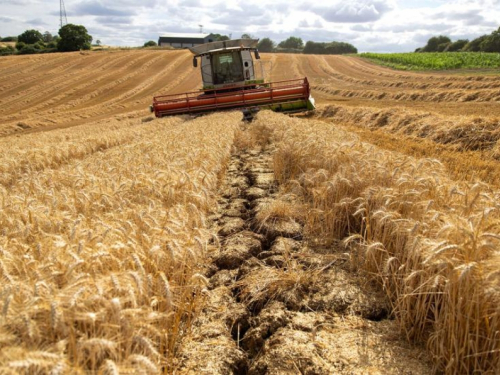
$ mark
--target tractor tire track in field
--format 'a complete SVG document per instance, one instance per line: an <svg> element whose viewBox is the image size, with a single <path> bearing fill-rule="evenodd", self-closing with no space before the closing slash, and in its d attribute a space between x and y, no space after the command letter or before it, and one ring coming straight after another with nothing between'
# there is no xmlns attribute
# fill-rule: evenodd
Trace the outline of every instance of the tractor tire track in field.
<svg viewBox="0 0 500 375"><path fill-rule="evenodd" d="M311 247L303 238L303 224L288 217L262 221L258 217L281 198L272 167L273 144L265 142L259 147L248 149L235 147L225 178L220 187L219 208L212 218L220 243L219 249L211 255L211 264L206 271L207 287L203 308L193 323L192 332L181 347L178 367L179 373L196 374L324 374L365 373L374 369L386 373L431 374L429 362L419 359L424 350L411 347L397 333L395 322L389 319L389 310L382 293L350 272L348 257L338 245L329 248Z"/></svg>

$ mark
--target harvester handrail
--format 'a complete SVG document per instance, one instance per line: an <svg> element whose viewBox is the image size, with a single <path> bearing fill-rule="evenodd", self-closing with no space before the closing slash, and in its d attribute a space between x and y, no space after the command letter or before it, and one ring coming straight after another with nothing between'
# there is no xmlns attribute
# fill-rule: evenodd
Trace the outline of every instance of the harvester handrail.
<svg viewBox="0 0 500 375"><path fill-rule="evenodd" d="M309 93L309 86L306 76L305 78L264 83L260 84L252 84L235 87L234 88L242 91L227 91L232 88L210 89L213 92L209 94L204 94L204 90L201 90L177 94L161 95L153 98L154 103L177 101L182 101L192 99L198 99L201 94L208 98L233 96L244 93L248 93L261 91L265 88L271 92L271 97L273 91L279 89L283 89L300 86L308 88L308 95ZM287 85L283 85L284 83L288 83Z"/></svg>

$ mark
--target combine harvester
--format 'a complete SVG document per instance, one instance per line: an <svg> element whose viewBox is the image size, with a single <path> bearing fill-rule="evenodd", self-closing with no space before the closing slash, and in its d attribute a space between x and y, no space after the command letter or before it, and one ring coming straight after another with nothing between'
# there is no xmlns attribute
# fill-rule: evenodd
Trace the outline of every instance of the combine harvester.
<svg viewBox="0 0 500 375"><path fill-rule="evenodd" d="M260 78L256 73L257 67L252 58L252 53L258 61L260 57L257 47L258 39L239 39L207 43L193 47L189 50L194 54L193 63L194 68L198 67L198 58L202 59L200 65L203 84L203 89L199 91L180 94L168 95L154 97L151 111L158 117L183 114L197 115L209 112L236 109L242 110L245 120L252 121L254 113L261 109L270 109L277 112L285 112L290 113L306 111L315 109L314 100L310 94L309 81L305 78L274 82L265 82L262 64L260 64Z"/></svg>

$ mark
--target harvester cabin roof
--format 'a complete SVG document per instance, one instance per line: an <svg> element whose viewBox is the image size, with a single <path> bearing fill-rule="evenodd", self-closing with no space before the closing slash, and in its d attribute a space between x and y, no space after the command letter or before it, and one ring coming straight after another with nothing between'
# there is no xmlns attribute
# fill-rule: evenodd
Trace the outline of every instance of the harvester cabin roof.
<svg viewBox="0 0 500 375"><path fill-rule="evenodd" d="M221 51L227 49L257 49L258 39L233 39L235 40L219 41L211 42L194 46L189 48L192 53L197 56L213 52Z"/></svg>

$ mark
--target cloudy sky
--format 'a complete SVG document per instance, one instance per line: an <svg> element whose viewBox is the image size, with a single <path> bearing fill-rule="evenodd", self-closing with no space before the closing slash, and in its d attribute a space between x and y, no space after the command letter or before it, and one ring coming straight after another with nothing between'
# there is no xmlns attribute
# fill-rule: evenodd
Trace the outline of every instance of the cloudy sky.
<svg viewBox="0 0 500 375"><path fill-rule="evenodd" d="M355 45L360 51L397 52L412 51L419 46L423 46L430 37L436 35L448 35L453 40L465 38L471 39L484 34L489 34L500 26L500 0L355 0L351 1L337 0L253 0L249 1L235 0L222 1L216 0L64 0L68 23L84 25L95 40L99 39L105 45L138 46L149 40L157 40L160 34L168 32L200 32L199 24L203 25L203 31L231 35L234 39L246 32L257 38L269 37L277 43L291 36L301 37L305 42L311 40L319 42L344 41ZM0 36L17 35L32 28L56 34L59 27L59 0L0 0Z"/></svg>

